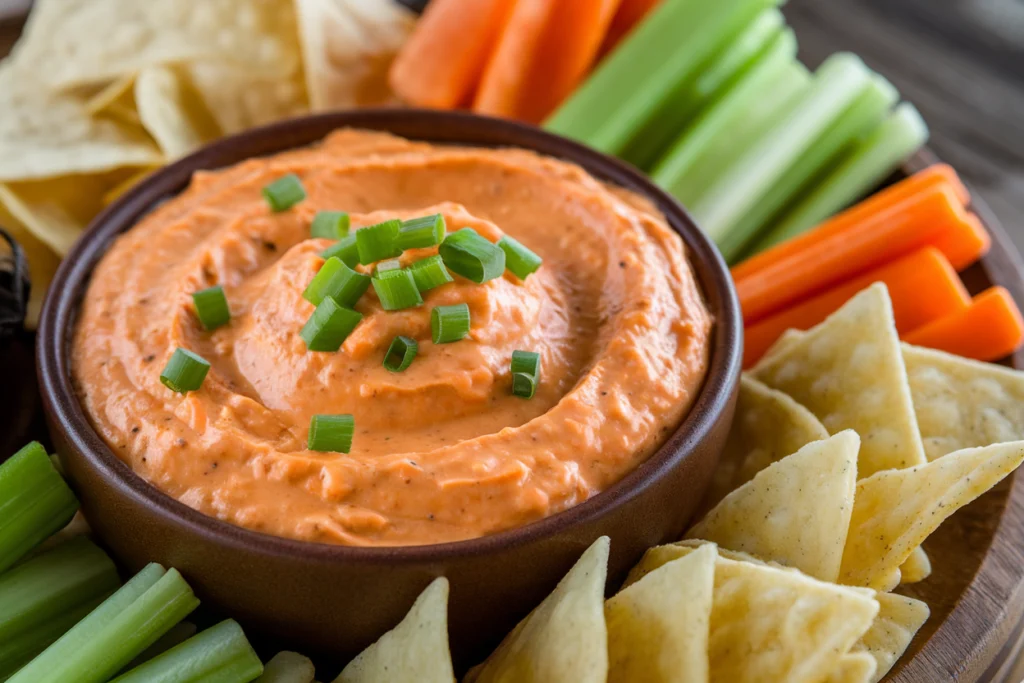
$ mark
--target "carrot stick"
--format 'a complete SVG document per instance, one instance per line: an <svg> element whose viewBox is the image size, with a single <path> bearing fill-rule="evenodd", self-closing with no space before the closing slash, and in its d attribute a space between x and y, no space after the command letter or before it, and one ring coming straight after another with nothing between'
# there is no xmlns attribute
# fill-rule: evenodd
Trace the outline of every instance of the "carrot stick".
<svg viewBox="0 0 1024 683"><path fill-rule="evenodd" d="M966 205L970 199L969 193L952 167L945 164L935 164L883 190L810 231L756 255L735 266L731 271L735 280L743 279L783 259L798 253L815 243L828 238L854 223L860 222L875 213L915 195L919 192L938 186L949 186L961 202Z"/></svg>
<svg viewBox="0 0 1024 683"><path fill-rule="evenodd" d="M752 323L846 280L925 246L944 244L948 250L951 244L976 243L976 227L970 223L968 214L952 188L941 184L924 190L853 222L845 221L841 215L815 230L817 239L809 240L804 247L745 277L735 280L746 324ZM958 262L952 262L955 268L962 267L967 247L957 250ZM838 230L833 228L833 220L841 223ZM982 253L973 253L974 260Z"/></svg>
<svg viewBox="0 0 1024 683"><path fill-rule="evenodd" d="M925 247L751 325L745 329L744 367L748 367L757 362L768 348L789 328L806 330L821 322L860 291L875 282L882 282L887 285L892 302L897 330L902 334L967 309L971 302L969 295L947 258L935 247Z"/></svg>
<svg viewBox="0 0 1024 683"><path fill-rule="evenodd" d="M962 230L942 234L937 236L932 244L946 255L956 270L963 270L975 262L982 255L988 252L991 245L991 239L979 218L973 214L967 214L964 220L964 225Z"/></svg>
<svg viewBox="0 0 1024 683"><path fill-rule="evenodd" d="M637 24L662 0L622 0L612 20L599 51L601 56L610 52L631 30Z"/></svg>
<svg viewBox="0 0 1024 683"><path fill-rule="evenodd" d="M389 82L396 94L407 103L418 106L450 109L468 105L472 100L484 67L498 41L515 4L515 0L432 0L411 35L391 66Z"/></svg>
<svg viewBox="0 0 1024 683"><path fill-rule="evenodd" d="M587 73L597 55L598 49L620 0L519 0L494 53L484 72L473 106L475 112L539 123L571 93Z"/></svg>
<svg viewBox="0 0 1024 683"><path fill-rule="evenodd" d="M944 351L980 361L994 361L1005 357L1017 350L1024 342L1024 320L1018 307L1007 290L999 286L991 288L976 296L969 307L928 324L902 337L908 343Z"/></svg>

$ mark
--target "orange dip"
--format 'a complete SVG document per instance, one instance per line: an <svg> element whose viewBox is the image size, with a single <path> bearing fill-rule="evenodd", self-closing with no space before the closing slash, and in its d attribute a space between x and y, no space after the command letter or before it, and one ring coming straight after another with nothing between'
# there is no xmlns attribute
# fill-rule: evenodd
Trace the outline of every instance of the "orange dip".
<svg viewBox="0 0 1024 683"><path fill-rule="evenodd" d="M74 339L74 380L93 425L118 455L146 480L197 510L237 525L285 537L348 545L418 545L466 539L526 524L584 501L628 474L665 440L688 410L706 374L711 321L677 235L638 197L603 185L575 166L528 152L434 146L367 131L342 130L313 147L248 161L222 171L197 172L187 191L157 208L114 244L95 271ZM506 232L543 257L543 266L523 282L510 273L480 285L461 278L426 293L423 307L385 313L371 287L356 306L365 318L337 353L308 352L298 333L315 308L301 297L331 241L310 238L310 220L323 209L350 211L353 227L442 212L450 232L468 226L495 242ZM312 452L305 448L311 415L353 413L357 427L351 454ZM158 377L176 346L193 350L213 365L201 389L183 396L164 388ZM430 310L462 301L470 306L473 327L467 340L436 346L430 342ZM230 324L206 333L194 315L191 292L223 284L233 314ZM533 400L511 396L510 356L517 348L542 353L541 380ZM271 213L260 189L289 171L300 175L308 198L288 211ZM392 374L382 367L383 355L396 334L418 339L420 353L406 371ZM402 256L403 266L438 250L410 250Z"/></svg>

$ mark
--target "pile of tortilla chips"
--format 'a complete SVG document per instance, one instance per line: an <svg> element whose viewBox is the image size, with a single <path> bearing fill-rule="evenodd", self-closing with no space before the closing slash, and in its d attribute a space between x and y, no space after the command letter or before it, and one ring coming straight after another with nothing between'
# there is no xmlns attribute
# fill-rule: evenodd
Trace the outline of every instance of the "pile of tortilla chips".
<svg viewBox="0 0 1024 683"><path fill-rule="evenodd" d="M42 297L58 262L93 217L108 203L151 170L185 154L214 138L316 109L339 108L387 103L393 99L385 84L387 67L415 23L412 13L391 0L37 0L22 37L11 56L0 65L0 221L28 252L33 283L29 325L37 319Z"/></svg>
<svg viewBox="0 0 1024 683"><path fill-rule="evenodd" d="M880 283L863 291L816 329L786 335L742 382L736 420L710 495L712 507L679 543L649 549L613 598L604 599L609 539L597 540L547 599L531 612L465 680L477 683L512 681L555 683L750 683L761 681L796 683L871 683L884 678L930 615L926 603L891 592L902 583L924 579L932 569L921 544L943 521L1014 471L1024 459L1024 373L899 343L887 290ZM423 594L405 622L357 658L337 680L352 683L389 680L454 681L444 630L447 584L434 584Z"/></svg>

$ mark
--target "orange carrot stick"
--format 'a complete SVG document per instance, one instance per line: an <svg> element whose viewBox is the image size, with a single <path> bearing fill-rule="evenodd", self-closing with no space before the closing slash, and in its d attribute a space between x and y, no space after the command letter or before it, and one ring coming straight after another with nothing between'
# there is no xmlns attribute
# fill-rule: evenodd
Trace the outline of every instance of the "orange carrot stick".
<svg viewBox="0 0 1024 683"><path fill-rule="evenodd" d="M825 234L804 247L747 276L735 281L746 324L752 323L830 288L842 282L927 245L945 245L975 242L976 229L959 199L948 185L937 185L868 215L860 220L842 225L840 230L833 230L831 220L817 229ZM959 260L953 266L961 268L966 248L957 250Z"/></svg>
<svg viewBox="0 0 1024 683"><path fill-rule="evenodd" d="M1018 307L1007 290L999 286L991 288L976 296L968 308L930 323L904 336L905 341L912 344L940 350L981 361L994 361L1005 357L1020 348L1024 340L1024 320Z"/></svg>
<svg viewBox="0 0 1024 683"><path fill-rule="evenodd" d="M572 92L590 69L609 24L620 0L519 0L502 37L484 72L473 106L474 112L519 119L535 123L540 122Z"/></svg>
<svg viewBox="0 0 1024 683"><path fill-rule="evenodd" d="M450 109L469 105L477 88L483 69L500 37L516 0L432 0L411 35L391 66L389 82L396 94L407 103L418 106Z"/></svg>
<svg viewBox="0 0 1024 683"><path fill-rule="evenodd" d="M963 229L938 235L932 244L946 255L955 269L959 271L963 270L975 262L988 251L991 245L991 238L978 217L973 214L967 214L964 219Z"/></svg>
<svg viewBox="0 0 1024 683"><path fill-rule="evenodd" d="M743 279L784 259L799 253L812 245L846 229L851 225L864 220L872 215L925 190L940 186L949 186L964 206L970 202L969 193L952 167L945 164L936 164L897 183L830 219L818 227L752 257L732 268L732 274L735 280Z"/></svg>
<svg viewBox="0 0 1024 683"><path fill-rule="evenodd" d="M622 0L617 11L612 20L599 51L602 56L610 52L661 0Z"/></svg>
<svg viewBox="0 0 1024 683"><path fill-rule="evenodd" d="M875 282L882 282L887 285L892 302L897 330L902 334L967 309L971 302L970 296L946 257L934 247L925 247L749 326L745 330L744 367L752 366L788 328L806 330L821 322L838 309L857 293Z"/></svg>

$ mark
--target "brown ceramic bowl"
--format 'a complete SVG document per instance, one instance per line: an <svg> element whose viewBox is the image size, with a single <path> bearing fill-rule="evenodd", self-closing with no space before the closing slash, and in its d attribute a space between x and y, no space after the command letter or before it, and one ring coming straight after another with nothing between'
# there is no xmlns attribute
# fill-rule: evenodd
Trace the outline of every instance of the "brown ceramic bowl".
<svg viewBox="0 0 1024 683"><path fill-rule="evenodd" d="M53 440L95 533L129 572L153 560L180 569L203 601L285 646L344 657L356 653L398 622L419 593L435 576L446 575L451 582L450 635L457 662L464 665L494 643L551 590L587 546L603 534L611 537L610 581L619 581L647 547L679 537L707 485L731 423L741 362L742 324L736 296L724 261L682 207L633 168L572 142L520 124L465 114L408 110L377 110L327 114L291 120L222 140L152 175L100 215L62 264L50 289L38 334L39 379ZM530 525L479 539L432 546L384 548L343 547L278 538L234 526L202 514L169 497L136 476L94 432L79 403L70 378L70 341L78 309L95 264L115 237L130 228L159 202L184 190L195 170L216 168L316 142L334 129L347 126L388 131L413 139L487 147L517 146L577 163L598 178L637 192L653 201L681 235L715 321L709 374L689 415L659 451L615 486L575 507Z"/></svg>

